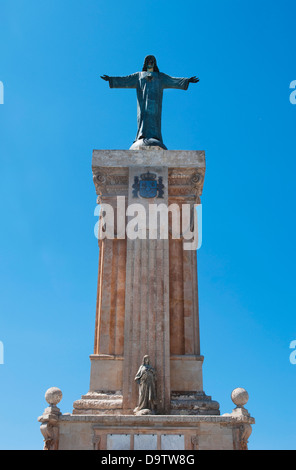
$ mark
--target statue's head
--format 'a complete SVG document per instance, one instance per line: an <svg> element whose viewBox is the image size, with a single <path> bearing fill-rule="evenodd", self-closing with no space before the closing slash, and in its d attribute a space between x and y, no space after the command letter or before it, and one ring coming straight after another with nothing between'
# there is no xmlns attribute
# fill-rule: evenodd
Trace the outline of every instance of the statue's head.
<svg viewBox="0 0 296 470"><path fill-rule="evenodd" d="M153 68L154 73L155 72L159 72L159 71L156 60L155 56L151 55L149 55L145 57L144 63L142 71L147 71L149 67L150 68Z"/></svg>
<svg viewBox="0 0 296 470"><path fill-rule="evenodd" d="M142 364L145 365L149 365L149 357L150 356L146 355L143 357L143 360Z"/></svg>

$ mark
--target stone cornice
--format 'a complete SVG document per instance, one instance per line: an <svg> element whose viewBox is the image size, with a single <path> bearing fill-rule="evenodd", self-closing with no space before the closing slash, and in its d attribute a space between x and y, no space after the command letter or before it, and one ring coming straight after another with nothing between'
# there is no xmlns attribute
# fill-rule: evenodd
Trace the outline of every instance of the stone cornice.
<svg viewBox="0 0 296 470"><path fill-rule="evenodd" d="M175 427L182 428L191 427L203 423L218 423L222 425L232 425L236 423L240 424L242 423L251 424L255 424L255 419L247 416L239 419L232 415L225 416L221 415L199 415L195 416L191 415L147 415L143 416L125 415L84 415L62 414L59 419L60 422L89 422L101 428L107 427L108 429L113 427L138 427L153 426L155 429L157 426L164 427Z"/></svg>
<svg viewBox="0 0 296 470"><path fill-rule="evenodd" d="M200 168L205 168L205 151L166 150L160 150L150 149L148 150L93 150L92 163L92 167L120 167L143 166L154 166L177 167L181 168L185 167Z"/></svg>

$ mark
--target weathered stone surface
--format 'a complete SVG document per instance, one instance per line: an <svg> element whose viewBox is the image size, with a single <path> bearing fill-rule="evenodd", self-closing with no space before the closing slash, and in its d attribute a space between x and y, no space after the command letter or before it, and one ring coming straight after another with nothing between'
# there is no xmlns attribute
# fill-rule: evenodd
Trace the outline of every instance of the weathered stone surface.
<svg viewBox="0 0 296 470"><path fill-rule="evenodd" d="M157 412L169 412L170 392L170 357L169 334L169 296L168 283L169 275L168 240L151 240L147 237L146 239L127 239L126 291L124 345L123 382L123 406L126 411L135 409L138 401L138 390L134 379L140 362L145 354L149 356L152 363L157 372ZM134 203L132 188L135 177L147 172L147 166L129 167L129 181L128 204ZM168 204L168 172L166 167L150 167L150 171L162 178L164 187L163 203ZM136 201L148 212L149 204L158 202L149 198L140 198ZM149 227L145 230L149 233Z"/></svg>
<svg viewBox="0 0 296 470"><path fill-rule="evenodd" d="M161 442L174 442L174 436L181 436L186 450L226 450L243 449L247 433L255 419L246 417L241 421L237 421L234 416L195 416L149 415L145 416L105 415L62 415L59 420L60 449L75 449L80 450L94 449L101 450L108 449L108 436L116 434L116 448L120 450L127 449L130 443L130 449L135 450L134 444L137 435L154 435L157 442L157 449L162 450ZM167 449L167 444L165 444L163 450Z"/></svg>
<svg viewBox="0 0 296 470"><path fill-rule="evenodd" d="M219 403L213 400L203 392L181 392L177 393L172 393L171 400L171 415L220 415Z"/></svg>
<svg viewBox="0 0 296 470"><path fill-rule="evenodd" d="M115 355L94 354L90 356L91 364L90 388L89 391L92 392L102 391L109 392L113 391L122 390L123 359L122 355L119 356ZM123 331L121 339L123 342Z"/></svg>
<svg viewBox="0 0 296 470"><path fill-rule="evenodd" d="M182 168L184 167L205 168L205 151L166 150L162 150L151 147L136 151L130 150L94 150L93 152L92 165L93 169L97 167L119 167L144 166L159 166L175 168L176 167Z"/></svg>
<svg viewBox="0 0 296 470"><path fill-rule="evenodd" d="M233 390L231 394L231 398L234 404L240 407L244 406L248 401L249 400L249 396L247 391L243 388L237 388Z"/></svg>
<svg viewBox="0 0 296 470"><path fill-rule="evenodd" d="M121 196L128 196L129 169L134 167L139 169L141 167L151 168L152 167L159 167L168 168L168 180L169 186L168 193L170 197L190 197L195 199L202 194L205 172L205 151L166 151L151 148L137 151L121 150L93 150L92 167L93 179L95 186L97 195L101 198Z"/></svg>
<svg viewBox="0 0 296 470"><path fill-rule="evenodd" d="M59 388L55 387L52 387L48 389L45 394L45 398L46 400L51 406L56 405L62 400L62 392Z"/></svg>
<svg viewBox="0 0 296 470"><path fill-rule="evenodd" d="M189 355L171 355L170 365L171 369L171 390L174 392L187 392L194 391L196 392L203 391L202 367L203 361L203 356ZM171 335L171 339L176 338Z"/></svg>
<svg viewBox="0 0 296 470"><path fill-rule="evenodd" d="M82 396L80 400L76 400L73 405L73 415L82 414L86 415L93 414L117 414L122 413L122 404L123 398L121 392L111 392L107 393L101 392L88 392L87 394Z"/></svg>

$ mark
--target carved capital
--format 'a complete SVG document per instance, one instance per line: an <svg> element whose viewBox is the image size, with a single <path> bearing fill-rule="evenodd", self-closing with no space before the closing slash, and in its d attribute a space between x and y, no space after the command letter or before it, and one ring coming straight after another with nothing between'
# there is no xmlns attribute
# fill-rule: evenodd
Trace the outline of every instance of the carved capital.
<svg viewBox="0 0 296 470"><path fill-rule="evenodd" d="M95 186L97 195L100 197L100 202L102 202L102 198L109 196L119 195L123 195L127 196L128 192L128 168L119 168L107 167L105 168L97 168L93 169L93 179Z"/></svg>
<svg viewBox="0 0 296 470"><path fill-rule="evenodd" d="M189 198L195 202L201 196L203 188L205 169L201 168L198 169L194 168L170 168L168 176L169 186L169 197L180 197L185 200Z"/></svg>
<svg viewBox="0 0 296 470"><path fill-rule="evenodd" d="M202 192L202 190L204 179L204 174L199 171L200 172L195 172L192 176L190 181L191 185L191 189L193 193L197 196L200 196Z"/></svg>

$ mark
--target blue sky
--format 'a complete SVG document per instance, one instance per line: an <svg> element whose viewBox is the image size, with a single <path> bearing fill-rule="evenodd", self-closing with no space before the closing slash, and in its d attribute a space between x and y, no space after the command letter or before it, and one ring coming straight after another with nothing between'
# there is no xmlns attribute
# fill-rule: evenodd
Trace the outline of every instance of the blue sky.
<svg viewBox="0 0 296 470"><path fill-rule="evenodd" d="M160 70L174 76L199 76L200 82L186 91L166 90L163 103L163 139L168 149L205 150L207 167L203 196L203 244L198 252L201 352L204 356L204 391L220 403L221 413L229 412L234 408L229 395L234 387L241 386L248 390L250 397L247 407L256 420L249 444L249 449L296 449L295 406L296 366L289 363L290 342L296 338L295 315L295 141L296 107L289 102L290 82L296 79L295 44L295 2L214 0L181 2L158 0L127 1L75 0L0 0L0 80L4 85L4 104L0 106L0 202L1 206L0 297L0 339L4 346L4 364L0 365L0 449L42 449L38 419L46 405L44 394L50 386L58 386L63 391L62 412L71 412L73 402L88 391L90 366L89 357L93 350L96 295L99 251L94 234L96 197L91 172L92 149L128 149L136 135L136 98L134 90L110 90L100 75L124 75L141 70L145 55L155 54Z"/></svg>

